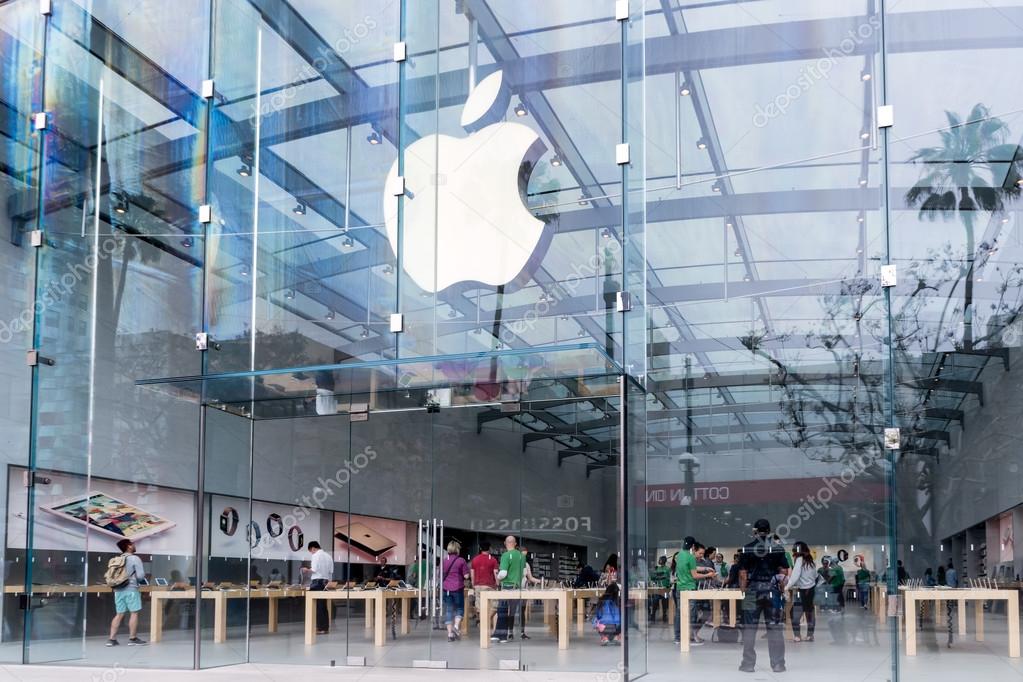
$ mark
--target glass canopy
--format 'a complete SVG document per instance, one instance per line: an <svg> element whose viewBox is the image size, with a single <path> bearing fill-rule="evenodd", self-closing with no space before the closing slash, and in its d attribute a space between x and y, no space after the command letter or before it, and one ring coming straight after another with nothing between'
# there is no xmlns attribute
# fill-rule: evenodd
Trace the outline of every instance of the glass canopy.
<svg viewBox="0 0 1023 682"><path fill-rule="evenodd" d="M138 379L137 385L257 420L346 414L381 410L480 405L523 400L542 401L584 396L607 397L619 395L618 378L624 372L601 348L591 343L543 349L494 351L430 357L333 364L197 376Z"/></svg>

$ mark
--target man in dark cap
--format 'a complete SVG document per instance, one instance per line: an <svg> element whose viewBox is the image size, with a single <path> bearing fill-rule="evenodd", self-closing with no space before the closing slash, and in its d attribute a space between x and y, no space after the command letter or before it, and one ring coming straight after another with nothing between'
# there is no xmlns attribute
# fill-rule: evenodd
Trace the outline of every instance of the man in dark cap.
<svg viewBox="0 0 1023 682"><path fill-rule="evenodd" d="M754 672L756 660L755 646L760 618L764 618L772 672L785 672L783 626L772 624L773 591L780 589L776 580L772 587L772 578L780 572L787 577L789 570L783 547L770 538L771 526L767 519L758 519L753 525L754 539L741 548L739 562L739 588L744 591L743 610L743 655L739 670L745 672Z"/></svg>

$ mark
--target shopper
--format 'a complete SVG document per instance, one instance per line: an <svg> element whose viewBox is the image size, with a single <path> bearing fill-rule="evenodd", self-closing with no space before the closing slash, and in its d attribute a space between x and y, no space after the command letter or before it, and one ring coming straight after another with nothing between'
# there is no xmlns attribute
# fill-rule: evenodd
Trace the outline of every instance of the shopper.
<svg viewBox="0 0 1023 682"><path fill-rule="evenodd" d="M924 585L927 587L934 587L938 584L930 567L926 567L924 574Z"/></svg>
<svg viewBox="0 0 1023 682"><path fill-rule="evenodd" d="M600 579L600 574L591 566L583 560L579 560L579 564L576 577L573 583L573 587L577 589L590 587L596 584Z"/></svg>
<svg viewBox="0 0 1023 682"><path fill-rule="evenodd" d="M830 585L836 596L837 611L844 611L845 603L845 583L846 579L844 570L839 561L835 560L831 566Z"/></svg>
<svg viewBox="0 0 1023 682"><path fill-rule="evenodd" d="M601 574L601 580L602 584L607 585L617 582L618 578L618 556L616 552L609 555L609 556L603 567Z"/></svg>
<svg viewBox="0 0 1023 682"><path fill-rule="evenodd" d="M702 559L703 546L690 536L683 540L683 550L677 554L675 575L676 579L676 585L681 601L681 593L685 591L693 591L697 589L697 581L709 577L711 569L698 566L696 552L698 547ZM703 641L698 635L696 627L697 603L692 599L689 603L688 615L690 626L690 645L703 645ZM675 629L675 643L679 644L681 640L681 617L680 608L676 608Z"/></svg>
<svg viewBox="0 0 1023 682"><path fill-rule="evenodd" d="M937 569L937 574L936 578L938 586L947 586L946 577L946 569L944 565L940 564Z"/></svg>
<svg viewBox="0 0 1023 682"><path fill-rule="evenodd" d="M505 540L505 551L501 556L497 577L502 591L520 591L524 573L525 557L517 548L517 542L515 536L508 536ZM490 640L504 643L513 638L515 615L520 607L520 599L511 598L499 601L497 609L498 617L494 635Z"/></svg>
<svg viewBox="0 0 1023 682"><path fill-rule="evenodd" d="M904 585L910 580L910 576L904 566L902 560L897 560L897 580L899 585Z"/></svg>
<svg viewBox="0 0 1023 682"><path fill-rule="evenodd" d="M949 588L959 588L959 582L958 575L953 565L952 559L949 559L946 571L946 583Z"/></svg>
<svg viewBox="0 0 1023 682"><path fill-rule="evenodd" d="M818 575L813 557L806 543L798 540L793 546L794 566L787 582L788 589L792 591L792 600L793 604L792 619L794 642L801 642L801 620L805 618L807 625L807 632L805 640L809 642L814 641L815 619L815 611L814 602Z"/></svg>
<svg viewBox="0 0 1023 682"><path fill-rule="evenodd" d="M446 546L447 555L442 564L442 582L444 613L444 621L447 631L449 643L461 638L460 633L461 622L464 616L464 579L470 575L469 566L464 558L459 555L461 548L460 542L452 540Z"/></svg>
<svg viewBox="0 0 1023 682"><path fill-rule="evenodd" d="M650 584L652 588L670 588L671 584L670 576L668 566L668 558L665 554L657 558L657 562L650 572ZM668 595L664 594L654 593L649 596L648 602L649 622L654 623L659 609L662 611L662 622L667 623L668 607Z"/></svg>
<svg viewBox="0 0 1023 682"><path fill-rule="evenodd" d="M745 594L743 605L744 616L743 653L739 671L754 672L756 660L755 642L759 622L762 616L766 627L771 668L773 672L785 672L784 640L781 627L771 623L772 595L771 580L781 571L784 575L788 574L787 562L783 548L770 539L771 525L766 519L758 519L753 525L754 539L743 547L740 557L740 588Z"/></svg>
<svg viewBox="0 0 1023 682"><path fill-rule="evenodd" d="M872 577L870 571L867 569L864 555L856 555L855 564L858 567L855 576L856 587L862 609L867 609L870 592ZM944 576L943 571L939 570L939 577L943 584Z"/></svg>
<svg viewBox="0 0 1023 682"><path fill-rule="evenodd" d="M121 555L112 559L108 564L107 577L116 575L118 579L122 578L126 581L118 586L112 586L116 613L111 622L109 638L106 647L118 646L117 634L125 613L129 613L128 625L129 631L128 646L143 646L148 643L137 636L139 613L142 608L139 579L145 580L144 566L140 558L135 555L136 549L134 543L125 537L116 543Z"/></svg>
<svg viewBox="0 0 1023 682"><path fill-rule="evenodd" d="M539 578L535 578L532 573L532 564L528 549L520 546L519 550L523 555L525 561L521 585L522 589L527 589L532 585L541 584L542 582ZM528 600L521 600L520 625L520 636L522 640L530 639L525 630L527 622L526 616L527 612Z"/></svg>
<svg viewBox="0 0 1023 682"><path fill-rule="evenodd" d="M621 611L619 599L619 586L615 583L611 583L606 589L603 595L599 598L593 619L594 628L599 633L601 646L607 646L612 639L616 645L621 645Z"/></svg>
<svg viewBox="0 0 1023 682"><path fill-rule="evenodd" d="M333 561L329 553L325 552L317 541L310 541L307 546L311 556L311 566L302 568L302 573L308 573L310 578L309 591L323 591L333 575ZM316 628L317 634L327 634L329 627L328 613L326 600L316 600Z"/></svg>
<svg viewBox="0 0 1023 682"><path fill-rule="evenodd" d="M498 562L490 552L491 546L490 542L482 542L480 545L480 552L477 556L473 558L470 567L470 576L472 586L477 589L495 589L497 585Z"/></svg>

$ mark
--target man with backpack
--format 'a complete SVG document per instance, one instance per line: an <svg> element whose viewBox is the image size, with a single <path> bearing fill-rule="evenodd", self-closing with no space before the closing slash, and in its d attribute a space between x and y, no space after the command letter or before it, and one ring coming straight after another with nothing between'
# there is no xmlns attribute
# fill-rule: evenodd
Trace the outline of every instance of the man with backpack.
<svg viewBox="0 0 1023 682"><path fill-rule="evenodd" d="M125 612L129 613L129 635L128 646L142 646L148 643L137 637L138 620L142 605L139 587L139 580L145 580L144 566L140 558L135 555L136 548L131 540L124 538L116 542L121 554L109 560L105 578L106 583L113 589L116 614L112 619L107 647L118 646L117 634Z"/></svg>
<svg viewBox="0 0 1023 682"><path fill-rule="evenodd" d="M789 569L783 546L770 539L771 524L765 519L759 519L753 524L754 540L741 548L739 563L739 587L744 592L743 607L743 655L739 670L745 672L754 672L756 660L755 646L759 622L762 616L766 626L771 669L776 673L785 671L783 627L774 623L771 615L773 611L773 592L778 589L777 575L788 575Z"/></svg>

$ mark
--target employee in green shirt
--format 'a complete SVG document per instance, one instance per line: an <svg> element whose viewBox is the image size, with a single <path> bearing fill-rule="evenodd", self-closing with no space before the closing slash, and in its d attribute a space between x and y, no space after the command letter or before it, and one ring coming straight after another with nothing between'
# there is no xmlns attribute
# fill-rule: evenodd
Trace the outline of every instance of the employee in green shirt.
<svg viewBox="0 0 1023 682"><path fill-rule="evenodd" d="M713 577L715 570L708 567L698 567L697 559L702 558L705 547L690 536L683 540L683 550L677 555L675 576L676 580L676 587L679 592L696 589L696 581ZM695 628L697 606L695 601L690 601L688 616L691 624L690 639L690 645L697 645L703 644L703 640L698 635ZM675 621L675 643L679 644L681 640L681 618L680 609L677 607Z"/></svg>
<svg viewBox="0 0 1023 682"><path fill-rule="evenodd" d="M505 590L520 590L522 585L526 559L524 554L518 550L516 538L512 535L505 538L505 551L501 556L497 577L500 589ZM521 600L516 599L498 601L497 612L497 625L491 640L503 643L513 639L515 613L519 612Z"/></svg>
<svg viewBox="0 0 1023 682"><path fill-rule="evenodd" d="M657 559L656 565L651 569L649 577L651 587L664 588L670 587L671 579L670 573L667 563L667 556L662 556ZM667 622L668 602L668 598L666 594L651 594L649 598L649 622L655 622L657 613L659 609L662 611L662 622Z"/></svg>

